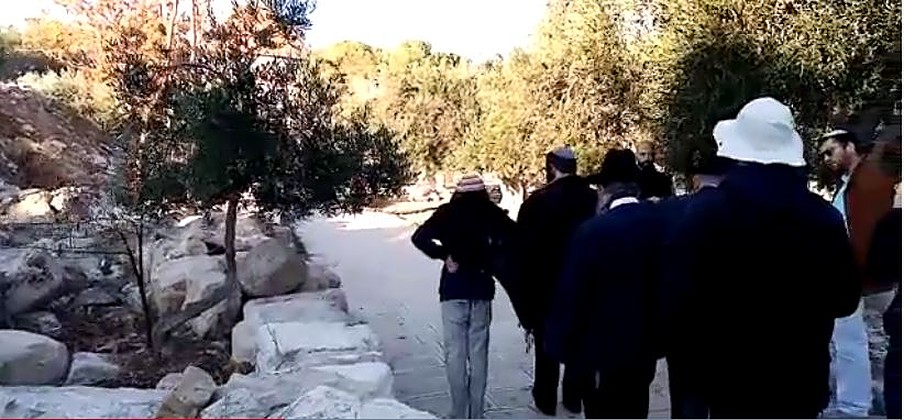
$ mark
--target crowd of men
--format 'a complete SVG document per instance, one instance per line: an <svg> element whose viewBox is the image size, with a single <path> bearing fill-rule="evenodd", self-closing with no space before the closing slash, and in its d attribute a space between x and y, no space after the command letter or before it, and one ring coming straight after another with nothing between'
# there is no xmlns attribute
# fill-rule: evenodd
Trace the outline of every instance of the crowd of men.
<svg viewBox="0 0 904 420"><path fill-rule="evenodd" d="M439 288L453 419L483 417L491 304L497 279L508 293L520 322L535 342L534 404L543 415L556 415L561 372L563 407L588 418L646 418L657 359L667 359L672 418L772 418L867 417L872 406L870 367L862 294L895 289L885 320L889 341L885 378L885 406L889 418L901 418L900 283L901 277L900 126L877 137L842 128L826 135L821 152L825 163L842 175L832 204L809 190L803 144L789 108L772 98L760 98L745 105L734 119L719 122L713 131L717 153L692 169L691 193L674 197L670 178L655 168L652 147L643 144L636 153L626 149L608 151L597 175L577 177L577 160L571 148L562 147L547 154L547 184L524 201L514 222L491 200L479 176L464 177L451 201L437 210L413 235L412 242L429 257L444 261ZM897 167L866 160L871 144L893 145ZM876 198L865 208L848 201L858 191ZM864 218L869 220L869 234L860 235ZM830 386L830 365L834 366L834 387Z"/></svg>

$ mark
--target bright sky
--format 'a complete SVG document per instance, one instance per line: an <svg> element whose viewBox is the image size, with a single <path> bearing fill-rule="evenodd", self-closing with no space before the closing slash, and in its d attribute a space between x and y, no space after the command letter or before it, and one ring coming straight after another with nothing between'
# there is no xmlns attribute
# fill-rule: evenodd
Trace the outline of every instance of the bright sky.
<svg viewBox="0 0 904 420"><path fill-rule="evenodd" d="M307 38L315 49L345 40L354 40L380 47L393 47L404 41L416 39L427 41L437 50L456 53L478 61L486 60L497 54L507 55L514 47L526 45L541 19L546 7L547 0L318 0L317 8L311 16L313 25ZM0 0L0 25L21 25L25 18L37 16L44 10L53 10L53 0Z"/></svg>

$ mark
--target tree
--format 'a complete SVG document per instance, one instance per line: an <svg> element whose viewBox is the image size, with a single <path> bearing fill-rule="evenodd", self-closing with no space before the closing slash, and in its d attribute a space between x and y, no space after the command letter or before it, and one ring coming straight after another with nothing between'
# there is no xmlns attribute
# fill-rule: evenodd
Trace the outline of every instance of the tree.
<svg viewBox="0 0 904 420"><path fill-rule="evenodd" d="M526 187L543 182L543 155L554 147L569 144L578 151L581 169L586 172L596 170L605 149L633 141L637 134L641 115L634 105L636 94L643 90L633 84L634 72L630 58L623 53L624 47L616 20L617 2L602 0L552 1L534 44L527 51L516 51L501 63L491 63L486 69L479 88L480 108L479 131L471 135L466 144L467 151L460 154L459 160L462 166L474 166L497 173L508 186L526 191Z"/></svg>
<svg viewBox="0 0 904 420"><path fill-rule="evenodd" d="M244 199L250 199L261 213L303 217L316 210L329 214L339 211L358 211L373 197L396 193L407 179L406 161L385 131L374 131L359 121L339 122L334 114L339 94L321 75L317 64L305 58L289 58L273 53L291 46L298 36L297 27L286 25L277 9L254 3L235 7L230 18L207 29L193 54L172 52L158 41L151 54L141 50L148 42L140 30L125 31L108 49L113 79L135 134L129 148L130 180L135 202L154 207L180 205L208 209L223 204L226 209L225 245L228 283L207 300L155 325L156 337L238 293L234 244L237 212Z"/></svg>
<svg viewBox="0 0 904 420"><path fill-rule="evenodd" d="M473 71L467 61L453 54L433 53L429 44L422 42L407 42L393 50L384 52L378 71L380 92L373 105L375 116L399 133L402 146L419 172L429 175L450 167L452 151L459 146L465 134L476 121L476 102L474 98L476 85Z"/></svg>
<svg viewBox="0 0 904 420"><path fill-rule="evenodd" d="M856 111L880 104L890 111L900 96L900 2L849 0L841 1L816 0L798 1L776 0L761 2L734 0L697 0L693 1L665 1L663 35L657 46L651 50L648 67L658 75L660 100L655 106L662 112L653 112L669 149L671 165L683 171L697 158L713 153L711 129L719 119L732 117L744 103L761 96L772 96L790 105L795 112L799 130L811 142L807 152L815 151L813 139L832 122L846 117Z"/></svg>

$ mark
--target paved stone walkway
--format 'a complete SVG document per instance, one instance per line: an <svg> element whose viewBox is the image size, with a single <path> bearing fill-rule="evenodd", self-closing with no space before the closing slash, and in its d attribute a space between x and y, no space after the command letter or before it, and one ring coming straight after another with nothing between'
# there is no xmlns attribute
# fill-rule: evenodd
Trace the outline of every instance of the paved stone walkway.
<svg viewBox="0 0 904 420"><path fill-rule="evenodd" d="M386 359L395 372L395 388L398 400L443 417L449 408L449 398L442 360L442 335L437 291L440 263L426 258L411 245L409 239L414 227L392 216L377 214L366 215L329 221L316 219L303 227L303 240L310 251L338 264L337 272L341 275L350 306L370 323L382 340ZM532 355L525 352L524 338L506 295L500 288L493 306L493 322L491 327L487 409L487 418L538 418L545 417L533 409L530 394L532 375ZM661 365L651 389L651 418L668 418L668 400L664 370ZM559 415L565 418L566 412L560 405Z"/></svg>

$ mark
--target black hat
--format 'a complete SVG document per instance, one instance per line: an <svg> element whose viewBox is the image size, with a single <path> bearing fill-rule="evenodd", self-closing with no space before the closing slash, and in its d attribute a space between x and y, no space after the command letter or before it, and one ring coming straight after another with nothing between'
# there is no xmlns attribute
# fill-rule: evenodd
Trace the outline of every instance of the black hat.
<svg viewBox="0 0 904 420"><path fill-rule="evenodd" d="M611 149L605 154L599 173L589 178L590 182L604 186L618 182L626 183L638 181L640 176L640 169L637 164L635 155L631 150L623 149Z"/></svg>
<svg viewBox="0 0 904 420"><path fill-rule="evenodd" d="M573 150L567 146L562 146L546 154L546 163L563 173L570 174L576 173L577 169L577 159Z"/></svg>

